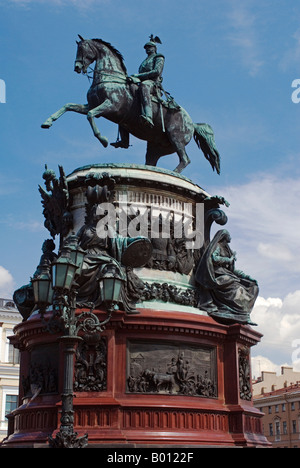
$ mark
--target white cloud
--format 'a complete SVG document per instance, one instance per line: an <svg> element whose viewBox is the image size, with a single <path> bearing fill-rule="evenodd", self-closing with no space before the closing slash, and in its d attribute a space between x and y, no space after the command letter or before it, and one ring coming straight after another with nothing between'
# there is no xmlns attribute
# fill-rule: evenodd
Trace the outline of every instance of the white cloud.
<svg viewBox="0 0 300 468"><path fill-rule="evenodd" d="M214 193L222 194L230 203L230 208L223 208L228 216L228 222L225 227L230 231L232 239L232 249L237 251L237 267L258 280L260 288L260 294L251 315L251 320L259 325L254 328L263 335L261 342L252 349L253 373L257 378L262 370L280 372L280 368L285 365L292 366L295 370L300 371L300 238L300 178L296 173L294 177L285 178L279 175L257 174L255 178L244 184L215 189ZM219 225L214 225L214 230L221 229Z"/></svg>
<svg viewBox="0 0 300 468"><path fill-rule="evenodd" d="M256 16L251 12L247 2L241 2L237 0L230 0L230 9L228 13L228 16L230 24L230 32L227 36L235 48L239 50L241 59L243 64L249 71L250 75L256 76L263 64L261 57L257 32L256 27Z"/></svg>
<svg viewBox="0 0 300 468"><path fill-rule="evenodd" d="M259 371L268 370L279 372L281 366L286 365L292 366L295 370L300 371L300 238L300 178L296 173L294 177L284 178L279 175L257 174L255 178L243 185L226 187L214 191L224 196L230 203L230 207L225 209L228 219L227 228L230 232L232 237L232 248L237 251L237 267L257 279L260 287L260 294L250 317L257 325L256 330L263 334L261 342L252 349L253 361L253 374L259 376ZM221 229L216 224L214 230Z"/></svg>
<svg viewBox="0 0 300 468"><path fill-rule="evenodd" d="M260 374L264 371L270 372L274 372L278 375L280 375L282 366L286 366L289 367L289 365L285 363L286 364L276 364L269 359L261 355L259 355L251 358L252 376L253 378L257 378L262 375Z"/></svg>
<svg viewBox="0 0 300 468"><path fill-rule="evenodd" d="M283 178L273 175L258 174L255 179L243 185L218 188L216 193L222 194L230 203L230 207L225 210L228 216L227 228L232 236L232 248L237 251L237 267L254 277L258 280L263 296L284 297L291 291L298 289L300 273L300 206L299 202L300 196L300 177ZM214 230L220 227L215 225Z"/></svg>
<svg viewBox="0 0 300 468"><path fill-rule="evenodd" d="M275 371L273 367L276 367L276 372L284 365L292 366L296 370L300 372L300 290L288 294L283 300L279 298L267 298L259 297L257 300L251 315L252 320L258 325L257 330L264 335L261 341L253 351L254 354L259 353L253 360L256 366L252 373L258 376L260 371L268 370Z"/></svg>
<svg viewBox="0 0 300 468"><path fill-rule="evenodd" d="M293 255L291 249L290 249L286 246L279 244L273 243L275 244L269 243L259 243L257 249L258 253L262 255L264 257L274 259L274 257L278 260L289 261L293 259Z"/></svg>
<svg viewBox="0 0 300 468"><path fill-rule="evenodd" d="M15 286L14 280L12 276L8 270L1 266L0 267L0 297L9 299L13 297L12 296Z"/></svg>

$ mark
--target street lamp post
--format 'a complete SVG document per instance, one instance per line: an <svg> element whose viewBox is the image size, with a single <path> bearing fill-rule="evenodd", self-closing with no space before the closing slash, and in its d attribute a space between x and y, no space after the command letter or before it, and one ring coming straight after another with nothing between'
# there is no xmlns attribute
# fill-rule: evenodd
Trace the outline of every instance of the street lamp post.
<svg viewBox="0 0 300 468"><path fill-rule="evenodd" d="M75 283L76 273L81 267L80 263L76 264L76 259L71 258L71 252L76 252L75 244L73 250L70 246L63 248L60 256L52 265L52 276L54 295L54 300L53 305L56 309L60 318L63 322L65 333L60 339L63 346L64 360L64 368L61 417L60 424L60 429L55 438L49 436L49 443L52 448L83 448L87 446L88 440L88 436L78 437L78 435L74 430L74 418L73 401L74 397L73 388L74 357L78 343L81 339L76 333L76 285ZM83 258L79 257L82 263Z"/></svg>
<svg viewBox="0 0 300 468"><path fill-rule="evenodd" d="M93 312L93 304L90 311L76 315L77 280L80 276L85 253L78 244L78 238L73 235L66 239L59 257L52 264L52 272L46 269L41 269L41 274L32 280L36 305L39 309L43 320L46 308L53 303L53 312L50 322L59 319L63 325L64 334L60 339L63 346L64 358L64 372L60 429L54 438L49 436L49 443L51 448L85 448L88 444L88 433L81 437L74 431L74 412L73 405L74 393L73 388L74 366L74 357L77 345L83 339L78 335L81 330L90 334L101 333L111 317L116 305L119 301L122 284L124 280L117 275L113 266L107 265L104 269L100 284L101 288L102 300L107 312L107 318L101 322Z"/></svg>

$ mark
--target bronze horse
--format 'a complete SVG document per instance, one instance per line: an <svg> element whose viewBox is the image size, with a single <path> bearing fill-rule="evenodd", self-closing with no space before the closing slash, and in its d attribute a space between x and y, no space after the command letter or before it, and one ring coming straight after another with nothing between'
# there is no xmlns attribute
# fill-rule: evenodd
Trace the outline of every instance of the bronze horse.
<svg viewBox="0 0 300 468"><path fill-rule="evenodd" d="M87 93L87 104L79 104L69 103L53 114L42 124L42 128L49 128L55 120L68 111L72 111L86 115L95 136L105 148L109 145L106 137L102 135L97 127L94 118L103 117L119 125L136 137L147 141L146 165L156 166L160 157L177 152L180 161L175 171L180 173L190 162L185 147L193 137L215 171L220 175L220 157L215 145L212 128L207 124L195 124L185 110L180 106L170 109L166 102L155 98L152 104L154 128L146 128L140 119L140 102L138 92L138 85L131 82L126 69L122 55L110 44L100 39L94 39L86 40L79 36L75 66L75 72L86 74L89 66L96 61L93 76L93 82Z"/></svg>

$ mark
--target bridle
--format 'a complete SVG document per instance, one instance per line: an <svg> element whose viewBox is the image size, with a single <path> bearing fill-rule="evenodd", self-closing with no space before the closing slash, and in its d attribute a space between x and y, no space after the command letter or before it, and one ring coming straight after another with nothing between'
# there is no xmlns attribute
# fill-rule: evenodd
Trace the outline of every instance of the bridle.
<svg viewBox="0 0 300 468"><path fill-rule="evenodd" d="M93 78L88 74L88 70L94 71L94 69L88 65L87 65L85 60L84 57L82 49L81 51L81 56L79 59L76 55L76 61L74 62L78 62L82 64L83 68L83 70L87 70L85 72L83 71L84 74L86 74L89 80ZM97 51L95 50L94 49L88 40L84 41L90 48L92 52L96 55L97 55ZM78 43L80 42L76 41L78 45L80 44Z"/></svg>
<svg viewBox="0 0 300 468"><path fill-rule="evenodd" d="M93 80L95 75L98 75L99 78L99 82L105 83L103 82L116 83L123 84L127 82L128 76L122 72L116 71L112 72L111 70L96 70L90 66L86 64L84 57L82 49L81 52L81 57L76 57L76 62L82 63L83 69L87 69L84 73L87 77L89 81ZM84 41L89 47L95 56L97 58L98 50L87 40ZM120 75L112 79L110 78L114 75ZM76 40L77 44L80 43Z"/></svg>
<svg viewBox="0 0 300 468"><path fill-rule="evenodd" d="M81 51L81 57L76 57L76 62L81 63L86 71L82 73L85 73L90 83L90 81L94 78L95 74L98 74L101 82L119 83L123 84L127 82L127 74L124 78L124 73L116 71L115 70L112 74L111 70L107 70L95 71L95 69L90 66L86 64L84 57L82 49ZM89 40L83 41L88 45L93 54L97 57L98 50L91 44ZM110 79L105 79L105 77L110 76L110 77L113 75L121 75L112 80ZM75 42L79 45L78 41Z"/></svg>

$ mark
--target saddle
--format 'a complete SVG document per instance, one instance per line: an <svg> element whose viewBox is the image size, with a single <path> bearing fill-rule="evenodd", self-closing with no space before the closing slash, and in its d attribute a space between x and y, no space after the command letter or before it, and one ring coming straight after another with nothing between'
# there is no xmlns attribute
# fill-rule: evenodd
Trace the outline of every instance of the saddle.
<svg viewBox="0 0 300 468"><path fill-rule="evenodd" d="M155 89L156 93L157 94L152 96L152 101L160 104L167 108L167 109L172 111L179 110L180 106L178 105L174 99L170 94L170 93L165 90L160 82L156 84ZM163 95L165 95L165 99L162 98Z"/></svg>
<svg viewBox="0 0 300 468"><path fill-rule="evenodd" d="M160 96L152 96L152 102L156 102L156 103L160 104L169 110L174 111L178 110L182 107L178 104L177 104L173 97L168 93L165 91L163 91L166 97L166 99L164 99Z"/></svg>
<svg viewBox="0 0 300 468"><path fill-rule="evenodd" d="M179 110L181 107L174 99L170 94L169 92L165 91L161 84L162 83L157 83L155 87L155 94L152 94L151 99L152 102L156 103L161 105L167 109L173 111ZM139 86L135 83L131 83L130 86L131 92L133 96L134 93L134 88ZM162 95L165 95L165 99L163 99Z"/></svg>

